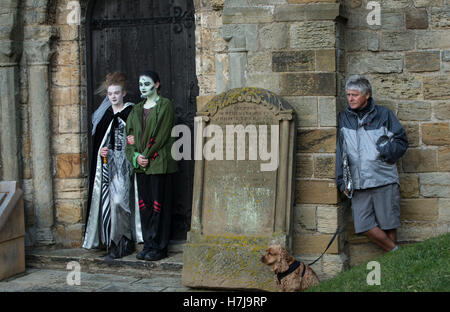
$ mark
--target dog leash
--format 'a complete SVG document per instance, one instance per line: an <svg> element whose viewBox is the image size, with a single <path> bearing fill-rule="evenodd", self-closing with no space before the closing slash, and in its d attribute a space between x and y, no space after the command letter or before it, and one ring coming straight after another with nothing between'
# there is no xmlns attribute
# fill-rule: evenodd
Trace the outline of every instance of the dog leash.
<svg viewBox="0 0 450 312"><path fill-rule="evenodd" d="M333 236L328 244L328 245L325 250L317 259L312 262L313 263L308 264L308 266L310 266L316 263L325 253L329 248L338 234L340 230L340 226L338 225L337 229Z"/></svg>

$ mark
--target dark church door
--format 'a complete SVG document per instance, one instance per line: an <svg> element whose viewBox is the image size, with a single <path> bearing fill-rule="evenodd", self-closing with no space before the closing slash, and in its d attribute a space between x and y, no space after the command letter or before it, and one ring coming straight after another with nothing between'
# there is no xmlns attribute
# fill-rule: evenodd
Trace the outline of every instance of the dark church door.
<svg viewBox="0 0 450 312"><path fill-rule="evenodd" d="M91 130L91 116L103 100L102 96L94 94L108 72L124 71L128 77L128 94L125 98L125 102L137 103L141 101L138 85L139 73L146 70L154 70L159 74L161 82L161 95L173 100L175 112L175 123L189 125L193 137L193 121L196 110L196 97L198 93L198 86L195 71L195 25L193 0L92 0L88 3L86 25L86 55L89 134ZM182 160L178 163L179 171L174 178L172 216L172 240L184 240L190 227L194 166L194 162Z"/></svg>

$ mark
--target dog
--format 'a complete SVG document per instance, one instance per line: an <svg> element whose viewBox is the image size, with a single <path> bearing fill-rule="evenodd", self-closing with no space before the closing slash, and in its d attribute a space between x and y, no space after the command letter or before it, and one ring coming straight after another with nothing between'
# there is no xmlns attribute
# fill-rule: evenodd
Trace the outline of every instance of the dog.
<svg viewBox="0 0 450 312"><path fill-rule="evenodd" d="M295 260L293 256L289 255L285 248L280 245L272 245L266 250L266 254L261 258L262 263L268 265L275 274L275 281L281 292L305 291L308 287L318 285L320 281L315 272L310 267L305 264Z"/></svg>

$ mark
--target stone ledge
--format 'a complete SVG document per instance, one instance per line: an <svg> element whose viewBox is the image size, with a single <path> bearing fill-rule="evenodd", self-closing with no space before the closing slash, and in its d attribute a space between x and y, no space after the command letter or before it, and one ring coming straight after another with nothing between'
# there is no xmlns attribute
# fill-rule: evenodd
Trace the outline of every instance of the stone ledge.
<svg viewBox="0 0 450 312"><path fill-rule="evenodd" d="M72 261L76 261L80 263L82 272L89 273L105 273L122 274L127 276L144 277L150 277L156 275L166 275L177 276L181 275L181 271L183 266L182 261L182 253L177 253L173 254L169 253L169 257L158 261L153 262L135 259L136 253L123 258L114 260L114 264L110 265L106 264L102 255L106 253L105 251L93 250L87 250L80 248L74 249L57 249L53 250L45 249L32 249L26 251L26 261L27 267L34 268L67 270L67 264Z"/></svg>

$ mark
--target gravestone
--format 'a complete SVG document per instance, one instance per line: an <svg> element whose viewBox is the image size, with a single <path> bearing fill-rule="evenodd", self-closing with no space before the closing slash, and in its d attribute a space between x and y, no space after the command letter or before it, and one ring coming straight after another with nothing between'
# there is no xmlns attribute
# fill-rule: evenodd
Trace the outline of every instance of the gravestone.
<svg viewBox="0 0 450 312"><path fill-rule="evenodd" d="M269 244L277 243L289 249L291 244L291 223L292 219L295 121L293 109L284 99L266 90L255 88L239 88L230 90L214 97L197 115L195 122L195 162L194 185L191 227L184 250L182 280L184 286L194 287L273 290L277 290L274 281L274 276L268 267L260 261Z"/></svg>

